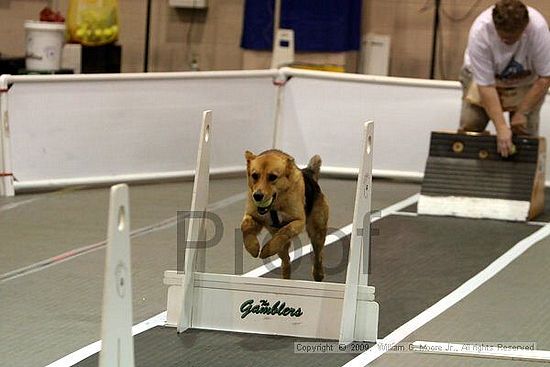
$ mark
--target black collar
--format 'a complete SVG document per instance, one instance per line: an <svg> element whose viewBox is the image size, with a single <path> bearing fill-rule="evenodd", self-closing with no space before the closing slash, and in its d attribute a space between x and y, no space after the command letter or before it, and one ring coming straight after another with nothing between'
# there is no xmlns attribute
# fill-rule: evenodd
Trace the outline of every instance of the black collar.
<svg viewBox="0 0 550 367"><path fill-rule="evenodd" d="M272 222L271 226L278 229L283 227L284 226L283 223L280 222L278 216L277 211L273 210L270 210L269 214Z"/></svg>

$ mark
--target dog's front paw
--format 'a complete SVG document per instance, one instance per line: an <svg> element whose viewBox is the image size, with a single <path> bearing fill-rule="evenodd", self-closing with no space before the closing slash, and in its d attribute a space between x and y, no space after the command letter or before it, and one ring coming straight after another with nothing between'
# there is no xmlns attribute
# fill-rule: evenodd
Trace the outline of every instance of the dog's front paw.
<svg viewBox="0 0 550 367"><path fill-rule="evenodd" d="M256 236L249 236L244 239L244 245L246 249L250 254L254 258L258 257L260 250L260 246Z"/></svg>

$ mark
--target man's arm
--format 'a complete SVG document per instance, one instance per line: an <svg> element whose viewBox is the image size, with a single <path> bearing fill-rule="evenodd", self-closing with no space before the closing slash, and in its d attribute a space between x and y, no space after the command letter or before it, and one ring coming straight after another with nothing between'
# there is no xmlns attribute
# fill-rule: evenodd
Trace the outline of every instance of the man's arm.
<svg viewBox="0 0 550 367"><path fill-rule="evenodd" d="M495 86L478 86L482 103L485 110L494 124L497 134L497 150L503 157L507 157L512 152L512 133L504 118L502 106Z"/></svg>
<svg viewBox="0 0 550 367"><path fill-rule="evenodd" d="M514 131L526 132L527 124L527 115L540 101L548 91L550 84L550 77L539 77L532 86L525 96L512 117L511 126Z"/></svg>

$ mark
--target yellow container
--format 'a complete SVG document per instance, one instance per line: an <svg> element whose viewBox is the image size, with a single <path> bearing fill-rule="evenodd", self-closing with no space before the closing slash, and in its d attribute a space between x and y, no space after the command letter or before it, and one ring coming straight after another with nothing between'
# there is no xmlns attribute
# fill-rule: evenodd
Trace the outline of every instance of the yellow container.
<svg viewBox="0 0 550 367"><path fill-rule="evenodd" d="M119 29L117 0L70 0L68 13L66 21L69 41L73 43L79 43L88 46L98 46L113 43L118 39Z"/></svg>
<svg viewBox="0 0 550 367"><path fill-rule="evenodd" d="M345 72L345 68L341 65L327 64L318 65L318 64L317 64L295 63L288 66L294 68L312 70L322 71L337 72Z"/></svg>

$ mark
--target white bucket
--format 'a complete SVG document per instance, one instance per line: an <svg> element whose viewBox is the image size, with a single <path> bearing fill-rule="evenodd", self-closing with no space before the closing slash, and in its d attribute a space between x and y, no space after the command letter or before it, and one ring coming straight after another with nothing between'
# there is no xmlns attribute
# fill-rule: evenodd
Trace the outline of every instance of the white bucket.
<svg viewBox="0 0 550 367"><path fill-rule="evenodd" d="M61 23L45 22L25 20L26 40L26 69L32 71L52 71L59 70L61 65L62 48L65 42L65 25Z"/></svg>

